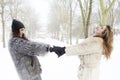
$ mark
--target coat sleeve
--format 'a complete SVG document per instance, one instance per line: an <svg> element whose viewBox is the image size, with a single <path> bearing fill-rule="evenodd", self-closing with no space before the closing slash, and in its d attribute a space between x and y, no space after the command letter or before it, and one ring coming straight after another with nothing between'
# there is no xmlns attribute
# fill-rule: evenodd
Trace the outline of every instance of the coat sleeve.
<svg viewBox="0 0 120 80"><path fill-rule="evenodd" d="M18 40L14 40L14 45L13 45L16 51L16 52L26 55L34 56L35 55L39 55L37 56L41 55L45 55L48 51L47 48L48 50L49 45L47 44L35 42L23 40L24 39L16 39Z"/></svg>
<svg viewBox="0 0 120 80"><path fill-rule="evenodd" d="M66 53L66 55L69 55L67 56L72 55L84 55L91 54L95 54L102 50L102 39L101 38L97 38L93 37L94 38L89 38L85 40L79 44L78 45L74 45L66 47L66 51L65 49Z"/></svg>

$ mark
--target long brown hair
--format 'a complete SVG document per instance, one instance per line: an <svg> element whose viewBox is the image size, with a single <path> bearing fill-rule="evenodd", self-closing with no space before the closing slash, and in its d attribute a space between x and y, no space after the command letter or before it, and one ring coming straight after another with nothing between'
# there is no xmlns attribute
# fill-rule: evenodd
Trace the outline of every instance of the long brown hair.
<svg viewBox="0 0 120 80"><path fill-rule="evenodd" d="M12 33L12 37L17 37L24 39L24 40L28 40L28 37L27 39L24 33L22 36L23 37L20 37L19 33L20 35L20 32L19 31L15 31L13 32Z"/></svg>
<svg viewBox="0 0 120 80"><path fill-rule="evenodd" d="M112 28L108 25L106 25L106 28L103 32L101 37L103 38L103 43L104 53L107 59L109 59L111 55L111 53L113 49L113 33Z"/></svg>
<svg viewBox="0 0 120 80"><path fill-rule="evenodd" d="M108 25L106 25L106 29L102 32L102 35L96 35L93 37L101 37L103 40L103 42L104 54L108 60L110 58L112 50L113 50L113 33L112 28Z"/></svg>

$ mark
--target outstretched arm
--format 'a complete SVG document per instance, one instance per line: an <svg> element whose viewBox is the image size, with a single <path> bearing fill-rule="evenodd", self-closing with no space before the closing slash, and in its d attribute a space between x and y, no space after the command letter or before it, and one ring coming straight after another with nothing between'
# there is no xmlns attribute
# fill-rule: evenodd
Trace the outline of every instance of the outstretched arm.
<svg viewBox="0 0 120 80"><path fill-rule="evenodd" d="M93 38L89 38L85 40L79 44L77 45L73 45L65 48L67 49L64 51L66 51L66 55L81 55L94 54L98 53L99 51L103 49L102 46L102 39L97 37L91 37Z"/></svg>
<svg viewBox="0 0 120 80"><path fill-rule="evenodd" d="M13 40L12 38L11 45L15 51L21 54L33 56L36 55L45 55L48 51L49 45L47 44L35 42L29 41L24 40L19 38L20 39L14 38Z"/></svg>

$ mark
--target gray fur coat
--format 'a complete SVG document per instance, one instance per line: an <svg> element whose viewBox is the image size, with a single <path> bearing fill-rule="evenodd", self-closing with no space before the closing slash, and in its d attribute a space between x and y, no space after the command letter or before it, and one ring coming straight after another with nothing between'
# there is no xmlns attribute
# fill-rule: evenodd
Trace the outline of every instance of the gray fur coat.
<svg viewBox="0 0 120 80"><path fill-rule="evenodd" d="M40 75L41 71L40 64L37 58L37 56L42 55L44 55L49 51L47 50L49 45L47 44L40 43L28 41L17 37L13 37L15 38L11 38L9 41L9 50L12 58L16 67L16 68L21 80L41 80L41 76Z"/></svg>

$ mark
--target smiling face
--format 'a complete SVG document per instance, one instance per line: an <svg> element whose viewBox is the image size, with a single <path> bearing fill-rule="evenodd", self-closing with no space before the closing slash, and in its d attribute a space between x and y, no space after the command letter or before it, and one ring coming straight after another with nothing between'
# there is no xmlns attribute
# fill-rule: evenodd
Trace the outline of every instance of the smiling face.
<svg viewBox="0 0 120 80"><path fill-rule="evenodd" d="M23 37L24 31L25 28L20 28L19 31L19 36L22 37Z"/></svg>
<svg viewBox="0 0 120 80"><path fill-rule="evenodd" d="M105 31L106 27L107 26L103 26L101 27L97 27L95 30L95 35L100 36L102 36L102 33Z"/></svg>

